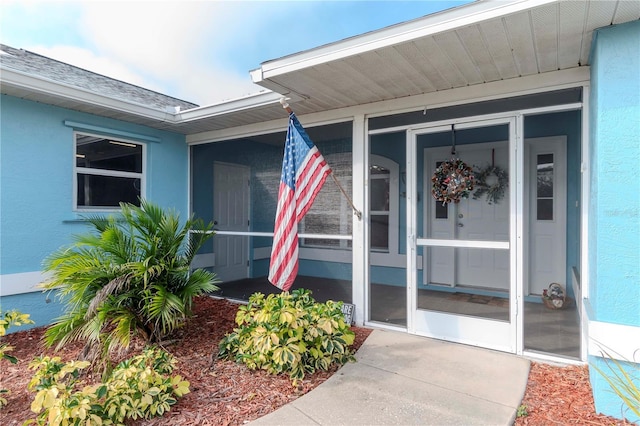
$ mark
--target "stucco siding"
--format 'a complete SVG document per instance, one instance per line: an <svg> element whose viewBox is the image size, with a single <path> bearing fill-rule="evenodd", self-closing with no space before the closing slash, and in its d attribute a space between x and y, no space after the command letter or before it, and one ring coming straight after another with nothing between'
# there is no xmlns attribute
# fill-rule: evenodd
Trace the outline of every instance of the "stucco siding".
<svg viewBox="0 0 640 426"><path fill-rule="evenodd" d="M73 206L74 128L65 123L71 121L126 134L147 136L158 142L138 141L146 144L146 198L164 207L176 208L185 219L187 215L188 149L183 135L168 132L3 95L1 99L2 119L0 126L0 280L0 296L14 295L1 300L3 311L22 304L19 293L34 292L34 286L41 277L39 273L44 258L56 249L71 242L73 234L82 233L87 229L81 213L75 211ZM43 311L60 311L53 303L45 303L45 297L36 297ZM24 307L33 313L33 304Z"/></svg>
<svg viewBox="0 0 640 426"><path fill-rule="evenodd" d="M592 151L589 233L590 266L589 275L590 289L589 300L593 310L591 321L640 327L640 21L601 29L597 31L592 52L591 81L592 85L590 134ZM624 412L622 403L611 392L605 381L592 369L591 374L597 411L618 417ZM627 370L638 376L638 364L627 364ZM603 358L590 357L591 363L603 367ZM619 340L626 340L629 336L619 335Z"/></svg>
<svg viewBox="0 0 640 426"><path fill-rule="evenodd" d="M640 21L628 24L604 29L598 32L594 52L592 71L594 99L593 110L592 153L597 175L592 182L593 193L591 222L596 236L595 259L592 269L597 271L595 283L596 290L591 297L597 320L640 326L640 198Z"/></svg>

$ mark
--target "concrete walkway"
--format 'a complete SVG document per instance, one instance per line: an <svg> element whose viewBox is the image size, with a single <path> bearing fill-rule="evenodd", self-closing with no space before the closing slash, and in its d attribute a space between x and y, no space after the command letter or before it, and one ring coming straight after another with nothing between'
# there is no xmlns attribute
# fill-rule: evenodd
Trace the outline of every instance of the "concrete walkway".
<svg viewBox="0 0 640 426"><path fill-rule="evenodd" d="M450 343L397 332L374 330L356 354L357 362L345 365L325 382L307 394L268 415L254 421L251 425L468 425L512 425L526 388L530 361L514 355L463 345Z"/></svg>

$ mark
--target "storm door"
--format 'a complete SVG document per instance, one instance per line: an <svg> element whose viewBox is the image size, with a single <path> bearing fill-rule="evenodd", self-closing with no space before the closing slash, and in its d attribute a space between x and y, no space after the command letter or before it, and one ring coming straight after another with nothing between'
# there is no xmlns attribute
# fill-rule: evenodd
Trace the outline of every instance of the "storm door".
<svg viewBox="0 0 640 426"><path fill-rule="evenodd" d="M516 255L515 186L516 156L515 119L505 119L451 124L420 129L408 133L407 144L409 174L407 220L410 226L407 250L411 254L408 258L410 315L409 330L416 334L511 352L516 352ZM437 190L434 198L433 187L461 177L472 176L477 181L473 190L447 202L442 201L443 193ZM454 174L452 165L458 166Z"/></svg>

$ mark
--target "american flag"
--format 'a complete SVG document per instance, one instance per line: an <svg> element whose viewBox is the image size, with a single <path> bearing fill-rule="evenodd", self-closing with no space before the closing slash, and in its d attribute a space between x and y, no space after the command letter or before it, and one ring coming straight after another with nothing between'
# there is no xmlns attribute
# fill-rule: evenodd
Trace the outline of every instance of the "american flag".
<svg viewBox="0 0 640 426"><path fill-rule="evenodd" d="M298 269L298 224L311 207L316 196L321 189L326 179L332 171L301 125L294 113L290 113L288 129L285 145L283 162L274 230L274 235L268 280L274 285L284 291L288 291L294 282Z"/></svg>

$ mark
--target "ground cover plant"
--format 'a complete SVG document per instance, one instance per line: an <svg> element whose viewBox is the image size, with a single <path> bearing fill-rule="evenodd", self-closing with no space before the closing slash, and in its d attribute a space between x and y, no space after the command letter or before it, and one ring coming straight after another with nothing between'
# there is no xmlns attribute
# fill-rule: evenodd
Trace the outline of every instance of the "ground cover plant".
<svg viewBox="0 0 640 426"><path fill-rule="evenodd" d="M256 293L250 296L247 306L241 306L236 315L237 327L219 343L219 356L245 364L251 370L262 369L272 374L288 373L294 384L308 373L313 373L317 370L327 370L333 365L341 365L355 359L349 346L353 343L355 335L345 323L341 308L343 303L329 300L325 303L318 303L312 298L310 290L298 289L290 293L271 294L266 297L261 293Z"/></svg>
<svg viewBox="0 0 640 426"><path fill-rule="evenodd" d="M91 228L87 233L76 236L72 245L58 249L44 260L44 269L52 278L43 284L43 288L54 290L67 310L45 333L45 342L60 348L77 340L85 343L84 359L99 360L107 374L111 365L110 353L128 347L133 337L139 337L148 343L161 342L184 325L191 313L193 298L217 289L215 275L205 270L189 271L190 265L196 253L213 234L209 232L214 225L190 218L183 222L174 210L166 210L142 199L139 207L121 202L120 213L108 216L91 216L86 218Z"/></svg>
<svg viewBox="0 0 640 426"><path fill-rule="evenodd" d="M184 327L176 332L175 342L164 348L178 360L174 372L190 383L190 392L178 400L168 413L153 419L128 422L129 425L167 425L238 426L267 414L307 393L330 377L339 367L308 374L293 387L289 375L272 375L262 370L252 371L233 360L217 359L218 343L236 327L235 318L239 305L230 301L202 296L194 300L193 315ZM595 413L587 366L557 366L534 362L531 367L521 413L525 415L516 419L515 426L582 425L628 425L628 423ZM14 347L13 355L20 360L17 364L5 363L0 374L0 386L11 390L7 405L0 410L0 423L4 426L17 426L35 415L29 409L35 395L26 388L34 373L28 367L29 361L39 355L59 356L65 361L78 359L82 351L82 342L74 342L58 350L45 347L41 342L46 326L6 335L5 342ZM350 327L356 335L352 349L357 350L372 330L359 327ZM135 337L124 358L140 352L145 343ZM100 380L88 372L80 379L90 383Z"/></svg>
<svg viewBox="0 0 640 426"><path fill-rule="evenodd" d="M6 335L7 329L13 326L18 326L28 324L33 324L35 323L29 318L31 315L22 313L16 310L11 310L3 314L0 310L0 338ZM4 342L0 341L0 361L4 360L13 364L17 364L18 360L15 356L9 354L14 348ZM6 405L7 401L4 397L8 395L9 391L10 390L0 387L0 408Z"/></svg>
<svg viewBox="0 0 640 426"><path fill-rule="evenodd" d="M332 375L340 367L333 365L327 371L319 370L312 374L307 374L293 386L288 374L272 375L263 370L250 371L246 366L235 361L218 358L218 343L236 327L235 317L241 304L222 299L201 296L194 299L193 314L187 321L186 325L173 334L173 341L164 345L164 349L176 359L174 375L180 375L184 381L188 381L190 392L186 394L161 417L126 421L126 425L240 425L265 415L309 392ZM27 389L34 372L28 368L29 362L36 356L59 356L63 362L80 359L83 347L82 342L73 342L57 350L53 347L48 347L41 341L48 327L40 327L6 335L7 343L15 347L14 354L21 361L3 368L0 378L0 386L11 389L7 406L0 410L0 424L7 426L21 425L26 420L35 416L30 407L37 393ZM140 337L133 337L129 348L114 359L119 362L142 352L146 344ZM101 381L100 375L84 369L76 386L80 388ZM349 328L356 335L351 350L357 350L372 330L360 327Z"/></svg>
<svg viewBox="0 0 640 426"><path fill-rule="evenodd" d="M28 365L35 373L28 386L36 394L30 408L37 416L25 423L54 426L84 424L96 425L121 424L129 420L144 419L161 416L177 403L177 398L181 397L189 392L189 382L184 380L178 375L171 376L176 364L175 358L164 350L147 346L141 353L119 363L104 382L82 386L79 386L81 372L91 364L86 361L73 361L63 362L60 357L39 356Z"/></svg>

